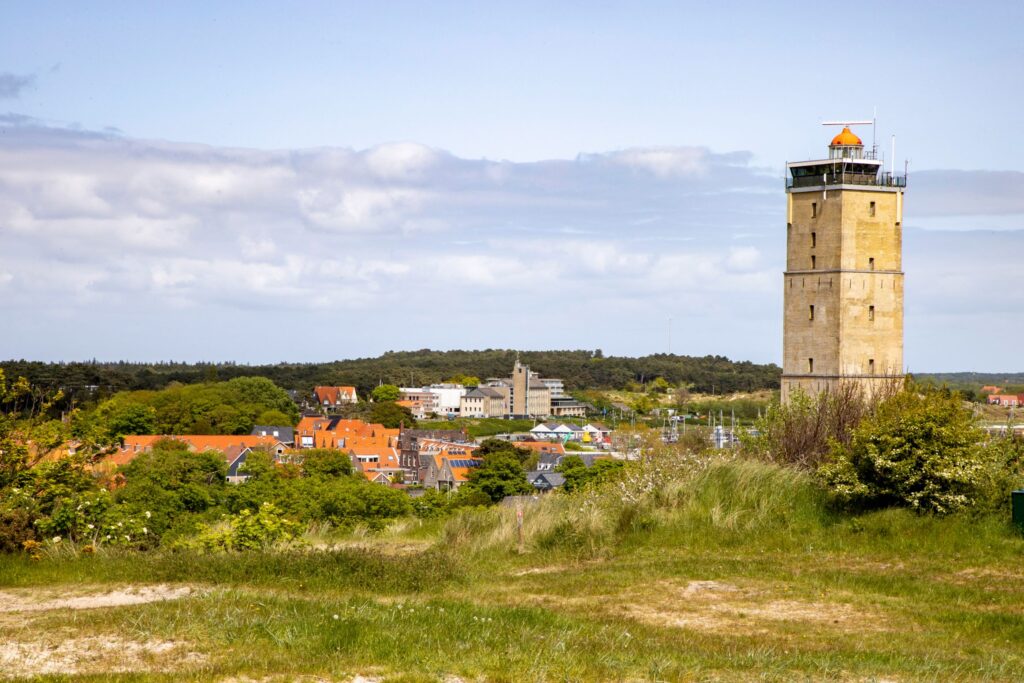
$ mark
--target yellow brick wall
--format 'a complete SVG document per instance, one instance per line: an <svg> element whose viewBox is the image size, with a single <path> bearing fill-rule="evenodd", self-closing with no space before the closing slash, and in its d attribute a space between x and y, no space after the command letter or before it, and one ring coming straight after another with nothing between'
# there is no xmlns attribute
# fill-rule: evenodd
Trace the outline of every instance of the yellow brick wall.
<svg viewBox="0 0 1024 683"><path fill-rule="evenodd" d="M787 198L787 271L784 276L784 325L783 398L797 385L809 393L816 393L845 378L861 382L869 389L879 383L879 379L903 373L902 192L894 191L832 189L825 191L790 192ZM814 305L814 320L810 319L810 305ZM813 371L808 366L809 359L814 358Z"/></svg>

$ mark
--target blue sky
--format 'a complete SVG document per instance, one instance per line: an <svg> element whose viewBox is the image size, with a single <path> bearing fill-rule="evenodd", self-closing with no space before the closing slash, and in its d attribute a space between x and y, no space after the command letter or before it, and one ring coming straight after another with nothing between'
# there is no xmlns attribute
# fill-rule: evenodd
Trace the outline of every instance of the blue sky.
<svg viewBox="0 0 1024 683"><path fill-rule="evenodd" d="M1024 334L1024 299L1013 282L1024 244L1024 144L1018 138L1024 94L1024 6L1019 3L508 3L265 3L33 3L7 6L0 27L0 299L0 313L20 323L0 338L0 357L285 360L317 360L408 348L603 348L607 354L665 351L668 316L673 318L673 351L778 362L781 354L782 168L785 161L821 156L830 133L821 120L878 114L881 149L897 134L897 160L909 159L911 179L906 202L907 364L911 370L1021 370L1013 344L977 351L984 334ZM289 335L261 333L269 321L293 324Z"/></svg>

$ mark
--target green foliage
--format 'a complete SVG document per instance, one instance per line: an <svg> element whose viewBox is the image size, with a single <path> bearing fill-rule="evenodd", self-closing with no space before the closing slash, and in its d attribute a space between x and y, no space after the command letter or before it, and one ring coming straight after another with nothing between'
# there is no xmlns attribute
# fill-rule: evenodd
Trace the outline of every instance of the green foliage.
<svg viewBox="0 0 1024 683"><path fill-rule="evenodd" d="M529 459L532 454L531 450L518 447L514 443L500 439L492 438L488 438L481 442L474 453L475 456L485 459L498 454L507 454L515 457L520 464L524 463Z"/></svg>
<svg viewBox="0 0 1024 683"><path fill-rule="evenodd" d="M417 422L409 409L394 402L378 402L373 404L369 412L368 419L370 422L380 424L387 428L395 429L403 425L406 428L416 428Z"/></svg>
<svg viewBox="0 0 1024 683"><path fill-rule="evenodd" d="M164 389L174 383L209 383L213 378L264 377L283 387L309 393L315 385L354 385L361 395L368 395L381 379L393 384L406 383L412 374L419 383L434 383L462 375L463 382L469 384L473 378L507 376L518 354L511 350L458 351L424 351L390 352L378 357L313 364L283 364L259 366L170 363L48 363L12 360L0 363L9 376L24 376L35 386L77 388L55 404L58 409L69 409L72 399L79 405L89 400L102 400L119 391ZM658 354L637 358L596 355L600 351L578 350L521 352L521 360L543 376L564 377L569 391L588 388L614 389L641 378L662 377L672 386L686 385L699 392L710 392L713 386L718 392L748 391L779 387L780 367L733 361L721 356L692 357L668 354ZM95 391L82 387L99 386Z"/></svg>
<svg viewBox="0 0 1024 683"><path fill-rule="evenodd" d="M399 387L392 384L383 384L374 388L372 392L371 391L372 400L376 402L384 402L388 401L393 402L399 400L401 393Z"/></svg>
<svg viewBox="0 0 1024 683"><path fill-rule="evenodd" d="M647 392L653 394L663 394L667 393L670 387L669 383L662 377L657 377L647 385Z"/></svg>
<svg viewBox="0 0 1024 683"><path fill-rule="evenodd" d="M352 460L348 454L338 449L309 449L303 451L302 471L308 477L335 478L352 475L353 470Z"/></svg>
<svg viewBox="0 0 1024 683"><path fill-rule="evenodd" d="M337 526L346 527L361 523L372 529L381 529L389 520L412 514L413 508L408 495L402 491L378 484L372 484L361 477L322 486L316 490L317 502L316 519L328 521Z"/></svg>
<svg viewBox="0 0 1024 683"><path fill-rule="evenodd" d="M300 531L299 525L283 516L280 510L271 503L265 503L255 512L245 509L220 524L203 527L195 538L182 542L181 546L210 552L221 551L256 551L265 549L294 540Z"/></svg>
<svg viewBox="0 0 1024 683"><path fill-rule="evenodd" d="M652 399L647 396L641 395L634 399L630 404L630 408L635 412L642 415L645 415L649 413L654 409L656 405Z"/></svg>
<svg viewBox="0 0 1024 683"><path fill-rule="evenodd" d="M292 415L276 409L270 409L259 413L255 419L255 424L259 425L274 426L291 426L296 423Z"/></svg>
<svg viewBox="0 0 1024 683"><path fill-rule="evenodd" d="M174 384L160 391L123 392L100 404L96 409L76 417L74 431L79 438L104 443L112 443L129 434L248 434L255 424L294 425L298 418L298 409L286 392L267 379L259 377L240 377L225 382L189 385Z"/></svg>
<svg viewBox="0 0 1024 683"><path fill-rule="evenodd" d="M569 492L578 491L590 485L602 484L610 480L623 471L624 461L608 459L596 459L591 466L587 467L582 459L578 456L569 455L564 458L555 470L565 477L564 491Z"/></svg>
<svg viewBox="0 0 1024 683"><path fill-rule="evenodd" d="M27 468L30 463L29 450L26 444L26 437L25 430L19 428L15 421L7 416L0 414L0 487L6 486L21 472Z"/></svg>
<svg viewBox="0 0 1024 683"><path fill-rule="evenodd" d="M484 455L483 463L470 471L466 485L483 493L493 502L498 503L507 496L527 494L533 492L533 487L526 478L521 462L514 451L506 450L500 450Z"/></svg>
<svg viewBox="0 0 1024 683"><path fill-rule="evenodd" d="M126 404L113 404L111 413L107 418L107 430L111 437L116 440L128 435L153 434L156 428L156 408L146 405L130 403Z"/></svg>
<svg viewBox="0 0 1024 683"><path fill-rule="evenodd" d="M220 507L223 503L228 486L225 482L226 466L222 455L214 452L191 453L183 443L169 439L156 442L151 452L141 454L121 469L127 483L114 494L116 502L131 516L147 515L149 531L159 537L188 516L201 513Z"/></svg>
<svg viewBox="0 0 1024 683"><path fill-rule="evenodd" d="M465 429L469 436L475 438L487 437L504 434L529 431L534 425L534 420L508 420L500 418L459 418L452 420L421 421L418 427L422 429L444 430L453 429Z"/></svg>
<svg viewBox="0 0 1024 683"><path fill-rule="evenodd" d="M983 433L975 424L970 410L965 408L959 396L948 391L911 387L882 402L875 413L865 419L854 429L848 445L834 443L831 461L821 467L821 475L839 501L847 505L863 508L903 506L925 513L945 514L971 507L983 493L983 485L993 464L989 451L981 447Z"/></svg>

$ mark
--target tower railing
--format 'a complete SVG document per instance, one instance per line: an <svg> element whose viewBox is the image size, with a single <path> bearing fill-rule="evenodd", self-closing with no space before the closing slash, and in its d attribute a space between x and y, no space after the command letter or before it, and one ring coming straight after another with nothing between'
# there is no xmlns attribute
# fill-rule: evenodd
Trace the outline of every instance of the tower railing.
<svg viewBox="0 0 1024 683"><path fill-rule="evenodd" d="M786 177L785 182L785 189L837 185L855 185L906 188L907 175L895 175L891 173L871 174L847 172L828 172L823 174L794 177Z"/></svg>

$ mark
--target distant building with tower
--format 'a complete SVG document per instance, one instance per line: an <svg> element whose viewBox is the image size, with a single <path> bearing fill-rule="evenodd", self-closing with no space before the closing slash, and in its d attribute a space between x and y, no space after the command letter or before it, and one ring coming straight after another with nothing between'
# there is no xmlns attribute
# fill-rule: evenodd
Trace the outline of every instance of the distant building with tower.
<svg viewBox="0 0 1024 683"><path fill-rule="evenodd" d="M867 152L860 138L849 129L849 123L830 141L827 159L787 163L787 263L784 275L784 352L781 388L784 403L798 390L814 395L846 382L855 382L870 392L881 384L903 376L903 328L902 213L906 177L884 172L875 147Z"/></svg>

